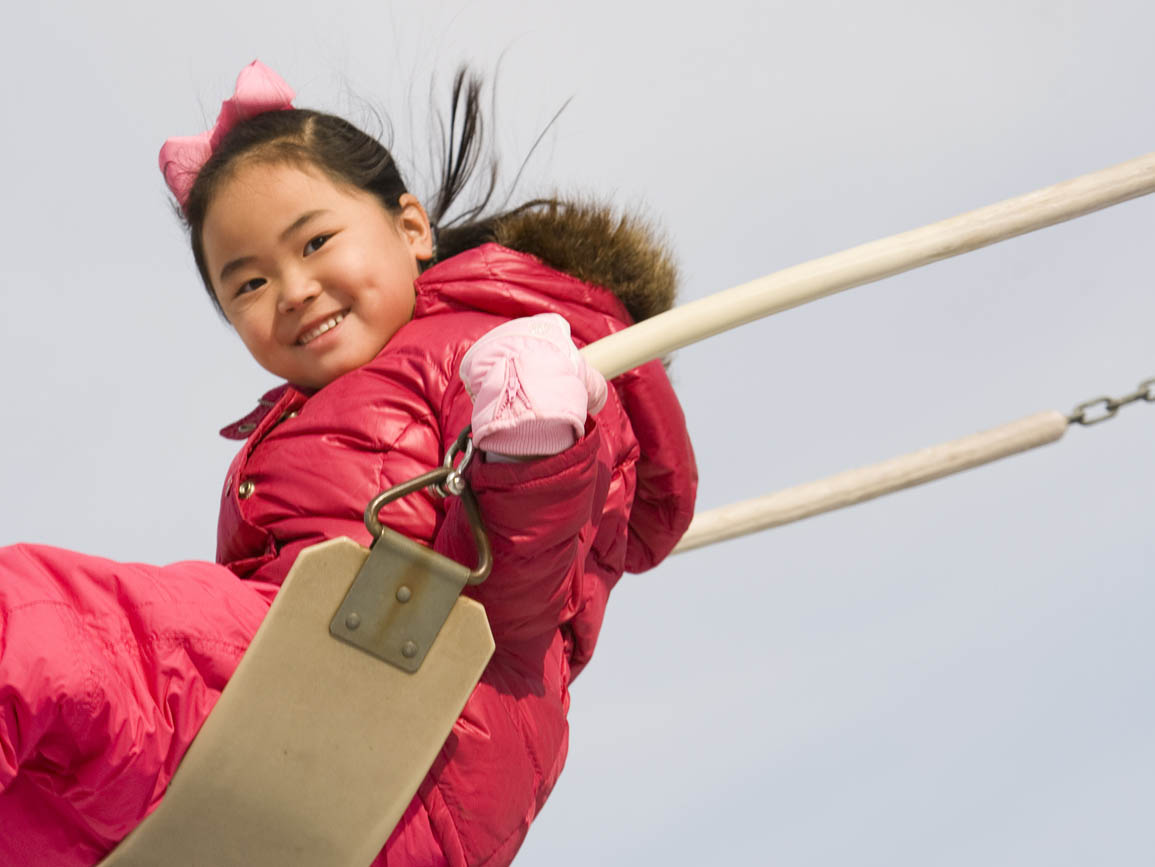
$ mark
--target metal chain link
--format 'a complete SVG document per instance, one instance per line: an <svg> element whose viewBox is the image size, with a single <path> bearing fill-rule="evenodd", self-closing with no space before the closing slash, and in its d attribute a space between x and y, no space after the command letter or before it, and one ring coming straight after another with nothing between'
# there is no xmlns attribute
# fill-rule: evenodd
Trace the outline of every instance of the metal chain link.
<svg viewBox="0 0 1155 867"><path fill-rule="evenodd" d="M460 496L466 485L464 474L474 455L474 447L471 435L471 425L465 427L447 451L442 465L448 472L443 482L430 485L431 489L441 497ZM460 453L464 453L461 462L455 465L455 458Z"/></svg>
<svg viewBox="0 0 1155 867"><path fill-rule="evenodd" d="M1105 396L1096 398L1078 405L1067 418L1068 423L1073 424L1077 423L1086 426L1094 425L1114 417L1120 408L1139 400L1150 402L1155 402L1155 377L1140 383L1136 391L1119 398L1113 398ZM1102 414L1089 417L1087 412L1099 406L1103 407Z"/></svg>

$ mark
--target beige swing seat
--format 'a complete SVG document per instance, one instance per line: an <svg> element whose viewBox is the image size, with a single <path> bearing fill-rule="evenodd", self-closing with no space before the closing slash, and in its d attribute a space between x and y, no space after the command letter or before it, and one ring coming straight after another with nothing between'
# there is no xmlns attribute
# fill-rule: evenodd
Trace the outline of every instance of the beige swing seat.
<svg viewBox="0 0 1155 867"><path fill-rule="evenodd" d="M370 551L345 537L315 545L300 554L232 679L182 761L159 807L101 863L110 867L180 867L368 865L380 851L441 748L495 647L481 604L459 596L417 673L408 673L330 635L329 626ZM406 539L415 559L437 556Z"/></svg>

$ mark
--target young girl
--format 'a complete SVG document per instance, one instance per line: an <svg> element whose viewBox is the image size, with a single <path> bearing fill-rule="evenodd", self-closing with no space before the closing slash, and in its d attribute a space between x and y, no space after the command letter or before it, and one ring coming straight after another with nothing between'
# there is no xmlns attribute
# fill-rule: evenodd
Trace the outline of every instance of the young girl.
<svg viewBox="0 0 1155 867"><path fill-rule="evenodd" d="M489 580L468 592L484 604L498 648L445 746L375 864L508 864L559 775L566 753L568 685L592 655L609 592L623 572L649 569L668 553L690 521L697 478L680 409L660 363L649 363L606 384L575 349L670 305L673 273L664 254L641 229L595 208L539 200L498 216L439 227L477 158L477 86L458 77L453 100L467 118L429 215L405 186L387 149L340 118L292 108L290 88L256 62L243 71L213 130L195 138L169 140L161 154L162 169L189 225L194 258L209 295L259 363L287 381L221 434L243 442L222 487L217 563L123 564L50 548L21 545L0 551L0 864L94 864L156 806L186 749L230 676L297 554L307 546L341 535L369 543L361 513L374 494L436 466L467 423L484 457L468 471L493 546L494 568ZM459 503L425 493L396 500L381 511L382 522L461 562L473 562L471 534Z"/></svg>

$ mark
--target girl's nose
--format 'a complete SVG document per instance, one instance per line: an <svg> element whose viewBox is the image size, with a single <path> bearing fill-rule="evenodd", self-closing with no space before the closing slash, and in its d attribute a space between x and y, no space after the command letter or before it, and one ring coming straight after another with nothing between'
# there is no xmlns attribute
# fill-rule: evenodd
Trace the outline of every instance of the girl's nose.
<svg viewBox="0 0 1155 867"><path fill-rule="evenodd" d="M283 283L278 299L278 310L283 313L288 313L308 304L320 294L320 288L318 282L304 275L299 275Z"/></svg>

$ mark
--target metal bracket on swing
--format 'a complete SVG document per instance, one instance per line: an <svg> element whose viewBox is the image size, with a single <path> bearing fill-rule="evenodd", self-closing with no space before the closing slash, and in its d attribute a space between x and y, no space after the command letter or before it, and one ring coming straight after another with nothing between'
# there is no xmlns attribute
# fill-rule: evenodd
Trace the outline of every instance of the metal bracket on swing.
<svg viewBox="0 0 1155 867"><path fill-rule="evenodd" d="M492 568L491 552L475 498L462 475L474 452L467 427L448 451L443 466L378 494L365 509L365 524L374 538L369 556L358 573L330 625L330 634L410 674L418 671L465 585L482 583ZM471 570L382 525L377 514L385 504L430 486L441 496L460 495L467 514L478 553L478 565ZM464 449L463 461L455 467L453 463L456 454Z"/></svg>

